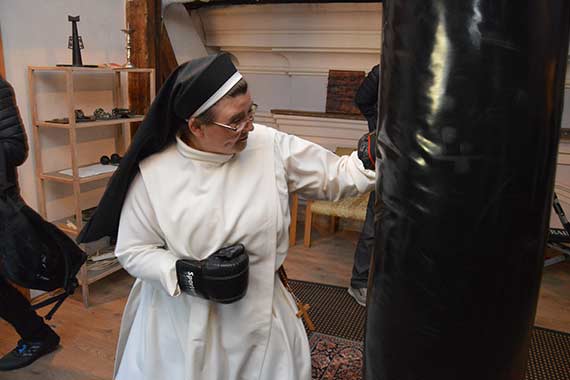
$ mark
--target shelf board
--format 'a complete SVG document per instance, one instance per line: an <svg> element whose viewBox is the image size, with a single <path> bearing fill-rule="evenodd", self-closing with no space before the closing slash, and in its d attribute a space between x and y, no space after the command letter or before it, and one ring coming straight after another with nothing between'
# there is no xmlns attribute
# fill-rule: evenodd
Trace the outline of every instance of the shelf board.
<svg viewBox="0 0 570 380"><path fill-rule="evenodd" d="M60 183L73 184L74 180L74 177L66 174L59 173L60 170L52 172L44 173L40 174L40 179L45 180L52 181ZM110 178L114 174L114 170L113 172L109 172L95 175L86 177L78 178L79 183L81 184L93 182L104 179ZM95 164L96 163L85 165L78 167L81 168L86 167Z"/></svg>
<svg viewBox="0 0 570 380"><path fill-rule="evenodd" d="M72 72L78 72L101 73L128 72L143 72L150 73L155 70L151 68L121 68L99 67L74 67L66 66L68 67L48 66L28 66L29 70L34 71L49 71Z"/></svg>
<svg viewBox="0 0 570 380"><path fill-rule="evenodd" d="M107 126L119 125L123 125L135 122L140 122L144 119L144 115L138 115L128 118L120 119L102 120L98 121L86 122L80 122L75 124L75 128L85 128ZM71 128L71 124L67 123L58 123L47 121L39 121L37 124L38 127L45 127L54 128L67 129Z"/></svg>

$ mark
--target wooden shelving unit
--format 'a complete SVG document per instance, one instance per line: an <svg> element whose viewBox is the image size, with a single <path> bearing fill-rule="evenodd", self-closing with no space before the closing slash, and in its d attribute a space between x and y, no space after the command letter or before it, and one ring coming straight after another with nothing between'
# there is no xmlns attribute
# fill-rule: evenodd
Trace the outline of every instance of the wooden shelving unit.
<svg viewBox="0 0 570 380"><path fill-rule="evenodd" d="M134 69L88 68L66 67L52 67L30 66L28 70L29 94L33 126L33 145L35 156L39 211L42 216L56 225L63 231L75 239L83 226L82 213L83 209L80 198L82 184L106 180L112 176L113 172L107 172L86 177L79 174L79 170L89 165L80 165L78 161L78 150L77 135L79 130L90 128L115 127L115 151L122 156L131 142L131 123L143 121L144 115L137 115L124 119L117 119L80 122L76 122L74 112L77 107L75 100L75 85L74 78L76 74L86 75L93 74L113 76L112 102L114 107L123 108L129 108L128 101L124 100L123 90L128 82L129 73L146 73L149 77L149 91L151 101L155 95L155 69L138 68ZM42 119L38 114L37 92L37 85L38 75L50 72L61 73L65 82L65 106L68 123L58 123ZM52 128L68 130L69 143L68 143L71 167L49 172L44 171L40 134L43 128ZM45 187L46 182L53 182L71 186L73 190L73 215L59 220L51 220L47 214ZM81 286L84 305L89 306L89 285L98 280L118 271L121 267L119 263L115 262L102 268L98 265L92 265L88 259L87 264L82 267L78 277ZM71 176L60 172L66 169L71 169Z"/></svg>

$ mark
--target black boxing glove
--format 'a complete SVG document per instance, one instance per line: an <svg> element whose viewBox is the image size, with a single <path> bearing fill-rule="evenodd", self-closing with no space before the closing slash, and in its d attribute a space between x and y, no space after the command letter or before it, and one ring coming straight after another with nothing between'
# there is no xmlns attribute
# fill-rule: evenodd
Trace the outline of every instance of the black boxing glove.
<svg viewBox="0 0 570 380"><path fill-rule="evenodd" d="M376 155L376 131L367 133L360 138L358 142L358 157L362 162L365 169L373 170L375 169Z"/></svg>
<svg viewBox="0 0 570 380"><path fill-rule="evenodd" d="M190 295L199 297L221 303L232 303L244 297L246 293L248 284L249 263L249 259L244 246L240 244L225 247L218 250L205 259L201 260L181 259L176 262L176 269L178 281L181 290Z"/></svg>

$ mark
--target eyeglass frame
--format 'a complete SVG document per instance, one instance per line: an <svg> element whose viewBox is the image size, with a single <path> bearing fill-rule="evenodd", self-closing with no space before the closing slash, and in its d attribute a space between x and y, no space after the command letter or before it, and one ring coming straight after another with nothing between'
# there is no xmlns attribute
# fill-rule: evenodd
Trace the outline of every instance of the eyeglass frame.
<svg viewBox="0 0 570 380"><path fill-rule="evenodd" d="M230 130L235 133L238 133L242 131L247 125L249 123L254 121L255 114L258 107L257 103L253 103L248 112L249 116L236 127L222 123L214 121L207 121L207 123L210 123Z"/></svg>

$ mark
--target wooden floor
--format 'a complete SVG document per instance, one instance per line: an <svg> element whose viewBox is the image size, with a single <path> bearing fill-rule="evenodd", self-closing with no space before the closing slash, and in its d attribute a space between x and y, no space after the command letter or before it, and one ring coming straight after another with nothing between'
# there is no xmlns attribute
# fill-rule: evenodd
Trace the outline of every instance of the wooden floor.
<svg viewBox="0 0 570 380"><path fill-rule="evenodd" d="M61 349L39 360L28 368L0 374L1 380L111 380L114 356L121 316L133 280L125 272L120 271L92 285L91 290L91 308L85 309L78 294L65 302L51 324L62 338ZM331 236L320 237L315 233L313 247L309 249L304 248L301 242L290 250L286 265L290 278L348 287L352 265L352 259L358 234L344 231ZM545 268L536 320L536 324L543 327L570 332L570 261ZM6 322L0 320L0 354L4 354L13 348L19 338Z"/></svg>

